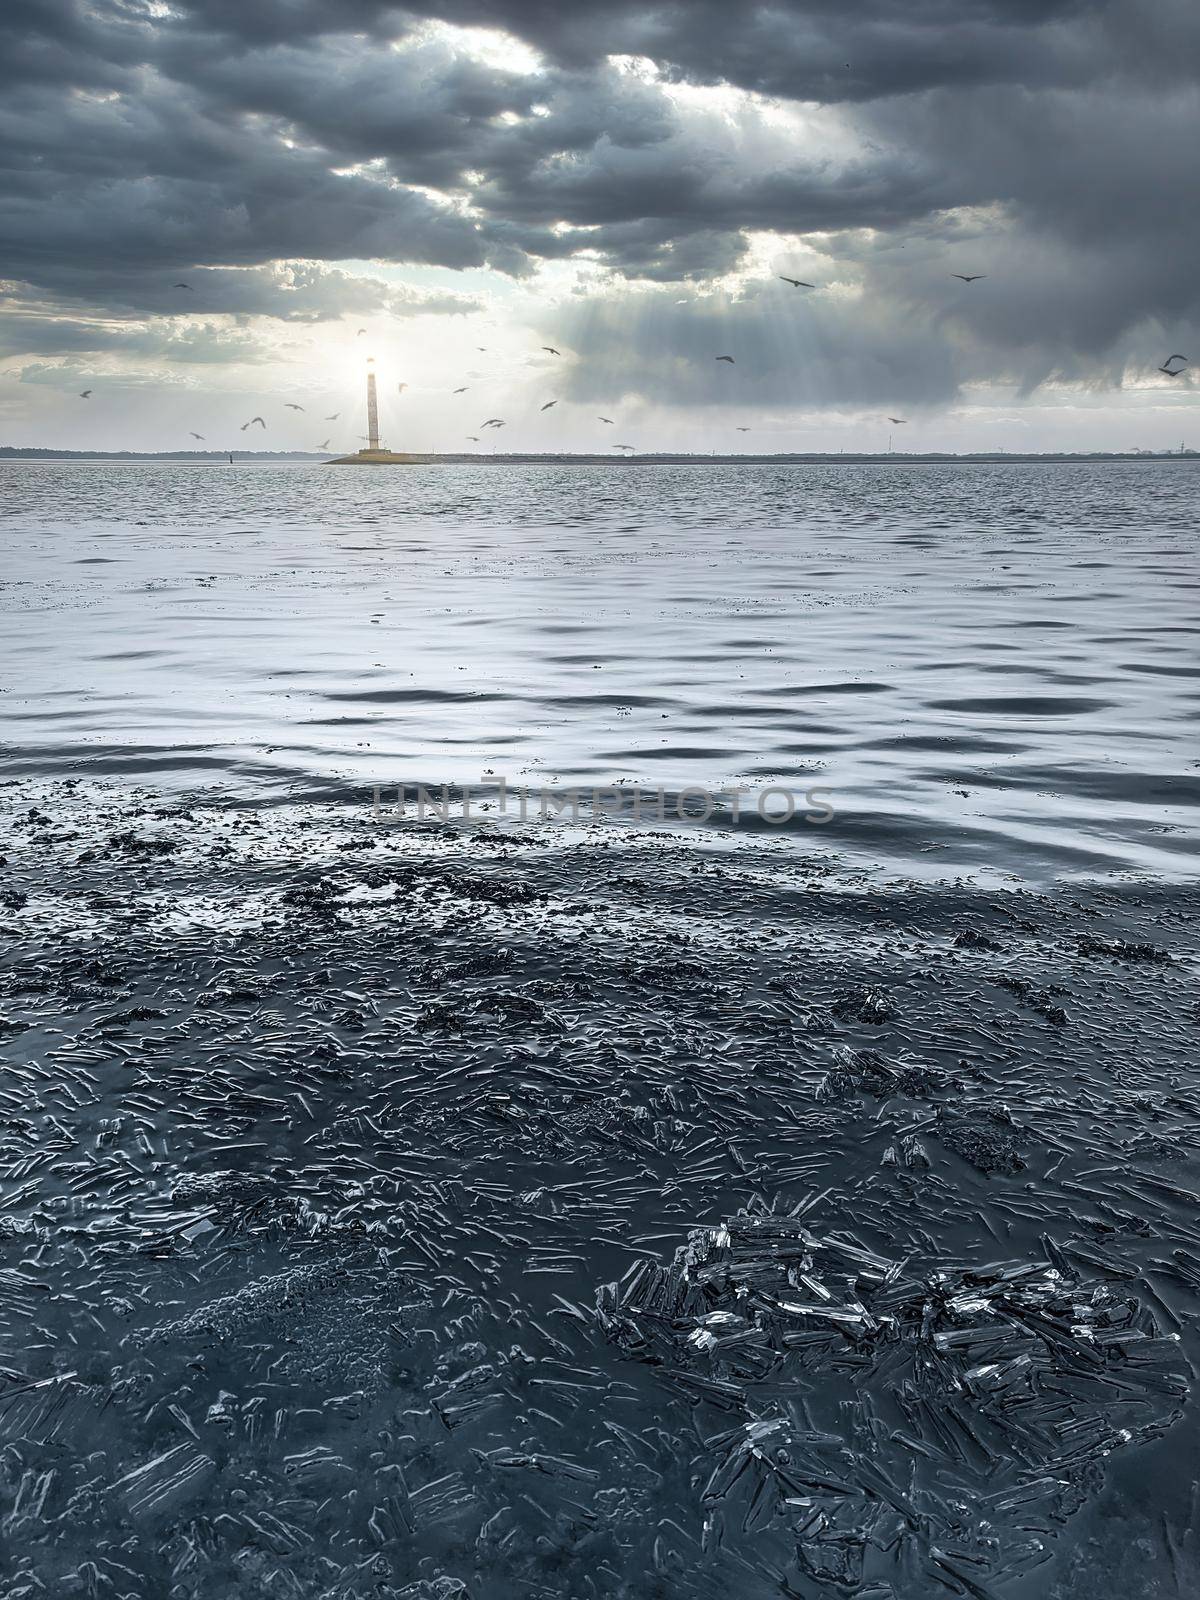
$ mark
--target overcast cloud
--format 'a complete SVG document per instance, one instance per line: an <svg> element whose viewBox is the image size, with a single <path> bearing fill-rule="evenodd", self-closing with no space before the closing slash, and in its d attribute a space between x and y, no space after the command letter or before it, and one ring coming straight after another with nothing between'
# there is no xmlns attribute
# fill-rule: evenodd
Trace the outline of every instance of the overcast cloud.
<svg viewBox="0 0 1200 1600"><path fill-rule="evenodd" d="M1190 375L1172 381L1154 370L1167 353L1200 345L1195 149L1200 128L1200 8L1185 0L781 0L771 4L434 0L407 8L360 0L8 0L0 12L0 416L6 442L64 442L47 373L108 384L113 428L151 426L132 400L156 374L187 391L207 435L235 396L265 384L338 395L367 343L403 370L437 444L453 445L479 421L448 410L448 362L473 393L505 395L537 419L512 444L588 446L596 406L629 405L652 443L654 417L691 411L706 445L739 407L783 446L790 410L811 434L811 421L910 406L928 416L982 403L1039 408L1080 402L1109 447L1125 420L1178 435L1195 397ZM549 372L535 359L543 342L564 350ZM789 289L778 273L809 279L817 289ZM548 384L562 410L542 414Z"/></svg>

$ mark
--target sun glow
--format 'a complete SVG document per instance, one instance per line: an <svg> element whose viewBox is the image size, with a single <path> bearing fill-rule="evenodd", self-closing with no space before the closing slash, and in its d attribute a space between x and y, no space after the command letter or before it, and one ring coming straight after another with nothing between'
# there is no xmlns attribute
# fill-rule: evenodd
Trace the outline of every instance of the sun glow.
<svg viewBox="0 0 1200 1600"><path fill-rule="evenodd" d="M437 40L448 44L455 54L462 55L496 69L516 75L529 76L539 73L543 68L543 58L539 52L519 39L501 30L482 27L459 26L454 24L438 22L418 31L416 38Z"/></svg>

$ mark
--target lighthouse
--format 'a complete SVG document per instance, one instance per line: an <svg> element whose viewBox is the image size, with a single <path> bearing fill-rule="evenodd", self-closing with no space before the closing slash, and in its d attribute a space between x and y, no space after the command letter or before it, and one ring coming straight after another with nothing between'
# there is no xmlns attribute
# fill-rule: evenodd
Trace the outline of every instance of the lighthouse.
<svg viewBox="0 0 1200 1600"><path fill-rule="evenodd" d="M416 464L430 459L422 455L393 452L383 447L380 441L377 384L374 358L368 358L366 378L367 445L355 454L332 461L331 465L363 464L367 465Z"/></svg>
<svg viewBox="0 0 1200 1600"><path fill-rule="evenodd" d="M373 368L373 358L368 359L367 390L368 450L377 453L380 449L376 378Z"/></svg>

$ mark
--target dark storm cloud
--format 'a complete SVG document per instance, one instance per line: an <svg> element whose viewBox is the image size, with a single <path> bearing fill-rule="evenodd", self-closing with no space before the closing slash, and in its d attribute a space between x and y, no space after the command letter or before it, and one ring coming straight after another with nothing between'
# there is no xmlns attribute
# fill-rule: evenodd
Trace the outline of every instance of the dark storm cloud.
<svg viewBox="0 0 1200 1600"><path fill-rule="evenodd" d="M587 70L611 54L646 55L680 80L728 84L801 101L867 100L939 87L1013 83L1033 87L1098 83L1114 73L1142 75L1154 83L1193 77L1200 34L1200 16L1191 0L909 0L660 0L594 0L584 5L558 0L428 0L406 7L366 0L261 0L251 7L233 0L193 0L178 7L173 28L185 37L209 36L253 44L279 44L358 32L384 39L433 18L460 26L504 29L539 50L556 66Z"/></svg>
<svg viewBox="0 0 1200 1600"><path fill-rule="evenodd" d="M431 0L401 8L371 0L178 0L164 16L140 0L10 0L0 13L0 239L5 269L48 303L147 317L174 311L169 284L177 276L201 279L212 298L194 311L306 318L361 309L344 283L298 293L231 267L270 273L273 261L370 259L460 269L488 266L516 275L581 251L623 275L663 282L710 279L738 265L753 232L813 236L824 276L864 285L868 309L857 314L879 347L904 354L915 399L975 375L1110 377L1139 356L1136 343L1195 323L1200 222L1183 198L1191 193L1200 9L1189 0L799 0L738 4L725 0L592 0ZM498 50L471 49L430 22L503 29L542 55L532 74ZM792 122L753 100L731 108L673 87L730 85L793 106ZM827 296L813 310L855 351L854 326ZM949 276L956 269L988 273L965 301ZM659 77L621 70L613 56L649 57ZM910 347L913 328L936 350L928 359Z"/></svg>
<svg viewBox="0 0 1200 1600"><path fill-rule="evenodd" d="M967 98L944 92L871 110L866 122L881 142L928 148L936 137L953 150L995 212L973 220L950 218L926 240L911 238L904 253L844 242L844 256L865 264L869 290L956 320L977 344L1000 351L1027 352L1033 363L1067 376L1086 375L1090 360L1121 351L1122 341L1144 329L1141 361L1134 346L1128 354L1137 364L1156 350L1152 335L1182 339L1200 318L1200 294L1192 265L1200 252L1200 214L1184 199L1194 188L1193 134L1200 126L1200 91L1193 85L1141 96L1126 88L1083 98L1061 91L1014 96L987 89ZM972 295L945 294L946 270L989 273Z"/></svg>
<svg viewBox="0 0 1200 1600"><path fill-rule="evenodd" d="M962 305L913 296L832 297L798 303L770 283L758 281L737 296L686 297L679 305L658 289L606 299L578 298L545 323L544 333L571 354L562 396L606 412L637 399L668 407L750 413L833 407L879 417L899 408L908 413L951 403L971 385L1014 384L1028 390L1049 379L1090 380L1098 389L1119 384L1126 370L1138 369L1170 395L1187 391L1193 381L1161 379L1154 369L1165 353L1166 330L1159 324L1152 358L1131 339L1100 360L1085 361L1066 336L1046 341L1018 332L1007 346L981 335ZM733 354L733 366L715 361L718 354Z"/></svg>
<svg viewBox="0 0 1200 1600"><path fill-rule="evenodd" d="M555 318L553 332L575 356L564 398L605 407L635 396L666 406L727 408L731 411L778 407L932 405L948 401L971 372L970 357L933 336L929 318L893 319L883 305L874 308L844 299L818 309L812 304L796 307L767 284L753 284L742 296L691 298L676 306L659 291L631 294L610 301L576 302ZM715 361L717 354L733 354L733 366Z"/></svg>
<svg viewBox="0 0 1200 1600"><path fill-rule="evenodd" d="M28 88L9 94L0 115L0 147L11 153L0 170L0 232L7 272L45 287L70 289L95 270L174 271L195 263L254 264L283 257L400 259L461 267L482 265L485 252L472 224L423 194L361 174L335 175L319 153L289 149L277 141L221 127L156 78L136 100L49 97Z"/></svg>

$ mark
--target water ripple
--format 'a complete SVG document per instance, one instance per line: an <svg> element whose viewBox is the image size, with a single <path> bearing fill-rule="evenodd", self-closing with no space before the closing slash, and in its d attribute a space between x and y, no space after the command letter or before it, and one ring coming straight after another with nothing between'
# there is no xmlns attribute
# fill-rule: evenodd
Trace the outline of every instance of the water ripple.
<svg viewBox="0 0 1200 1600"><path fill-rule="evenodd" d="M667 788L820 784L836 805L820 843L925 876L994 869L1034 879L1065 871L1195 873L1197 806L1195 601L1200 479L1185 463L1130 464L663 467L613 474L604 468L424 468L360 474L313 467L241 468L3 464L6 560L0 659L0 774L136 774L186 789L203 780L252 801L398 782L477 783L488 769L513 783L644 784Z"/></svg>

